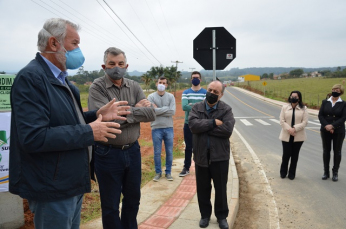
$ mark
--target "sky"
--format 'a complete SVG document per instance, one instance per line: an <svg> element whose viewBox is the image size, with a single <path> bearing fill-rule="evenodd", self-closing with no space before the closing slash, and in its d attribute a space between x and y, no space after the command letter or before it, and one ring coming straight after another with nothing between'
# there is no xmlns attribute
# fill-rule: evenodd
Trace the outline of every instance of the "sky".
<svg viewBox="0 0 346 229"><path fill-rule="evenodd" d="M126 54L129 66L128 71L135 71L146 72L153 66L167 66L176 65L176 61L183 62L178 64L178 71L202 70L203 68L193 57L193 40L207 27L223 27L236 38L236 57L225 69L235 68L266 67L332 67L346 66L346 0L338 0L220 0L89 0L0 0L0 71L16 73L35 57L37 51L37 35L46 20L53 17L60 17L71 21L81 26L80 36L81 40L80 47L85 57L84 70L91 71L100 69L103 62L103 53L109 47L113 46L122 49ZM70 76L77 71L69 71Z"/></svg>

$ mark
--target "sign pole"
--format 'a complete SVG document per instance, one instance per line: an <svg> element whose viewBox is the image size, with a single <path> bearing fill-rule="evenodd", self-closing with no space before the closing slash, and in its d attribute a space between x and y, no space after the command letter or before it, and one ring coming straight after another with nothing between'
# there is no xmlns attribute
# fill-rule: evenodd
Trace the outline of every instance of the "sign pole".
<svg viewBox="0 0 346 229"><path fill-rule="evenodd" d="M216 46L215 48L216 44L216 31L214 30L212 30L212 41L213 57L213 79L215 82L216 78L216 70L215 72L216 68Z"/></svg>

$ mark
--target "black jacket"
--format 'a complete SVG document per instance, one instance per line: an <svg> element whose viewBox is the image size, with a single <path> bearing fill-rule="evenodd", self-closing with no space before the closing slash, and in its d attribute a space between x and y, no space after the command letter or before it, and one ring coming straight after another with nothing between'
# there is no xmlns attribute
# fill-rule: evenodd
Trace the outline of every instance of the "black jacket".
<svg viewBox="0 0 346 229"><path fill-rule="evenodd" d="M210 162L213 162L229 160L230 156L230 143L229 139L232 133L234 127L235 121L234 116L233 118L232 108L224 102L220 101L217 106L217 109L213 110L208 114L206 107L206 102L202 101L195 104L189 114L188 120L190 129L193 134L193 148L194 160L197 165L203 167L208 167L209 162L207 158L208 146L208 138L209 140ZM215 126L215 118L220 120L224 123L219 126Z"/></svg>
<svg viewBox="0 0 346 229"><path fill-rule="evenodd" d="M14 81L11 92L11 105L12 109L11 122L10 156L9 175L9 192L31 200L53 200L62 199L89 192L91 188L90 184L88 147L94 143L93 133L91 127L80 123L70 92L55 77L42 57L37 53L36 58L32 61L18 73ZM67 80L66 81L79 105L79 109L82 111L78 89ZM84 112L84 118L87 123L96 120L96 111Z"/></svg>
<svg viewBox="0 0 346 229"><path fill-rule="evenodd" d="M334 128L334 133L340 133L345 132L346 109L346 104L344 101L335 103L334 107L332 107L331 101L323 100L319 112L318 117L320 121L321 125L320 131L326 131L325 126L329 124L332 124Z"/></svg>

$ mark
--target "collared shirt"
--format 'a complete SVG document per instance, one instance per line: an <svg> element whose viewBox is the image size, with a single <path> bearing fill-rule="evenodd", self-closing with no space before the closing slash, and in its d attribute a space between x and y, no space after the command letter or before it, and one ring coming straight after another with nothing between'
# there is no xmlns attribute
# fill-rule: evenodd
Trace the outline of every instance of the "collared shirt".
<svg viewBox="0 0 346 229"><path fill-rule="evenodd" d="M334 106L337 102L342 102L342 100L340 96L337 101L334 103L333 104L332 96L326 101L330 101L332 105L333 108Z"/></svg>
<svg viewBox="0 0 346 229"><path fill-rule="evenodd" d="M208 101L205 101L206 109L208 113L209 114L213 109L217 109L218 102L212 107L209 106L207 102Z"/></svg>
<svg viewBox="0 0 346 229"><path fill-rule="evenodd" d="M68 75L68 72L66 71L63 72L46 58L42 55L40 54L43 59L47 64L50 69L55 77L64 85L65 85L65 79Z"/></svg>
<svg viewBox="0 0 346 229"><path fill-rule="evenodd" d="M113 84L113 83L106 74L105 76L95 79L89 90L88 107L89 110L93 110L101 108L102 106L106 104L114 98L116 98L116 101L128 101L128 105L132 108L130 108L131 113L126 116L127 120L125 121L113 120L121 125L120 129L123 130L121 134L117 135L115 139L108 139L108 142L103 144L119 145L123 145L132 143L136 141L139 137L140 133L140 122L150 122L155 120L155 111L153 107L135 107L136 104L141 100L146 98L142 89L138 83L132 80L123 77L122 83L120 87Z"/></svg>

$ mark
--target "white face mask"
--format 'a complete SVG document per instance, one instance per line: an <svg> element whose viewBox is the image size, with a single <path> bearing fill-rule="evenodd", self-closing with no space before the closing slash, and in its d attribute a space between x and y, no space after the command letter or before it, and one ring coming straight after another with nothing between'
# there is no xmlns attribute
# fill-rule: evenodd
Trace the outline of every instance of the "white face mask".
<svg viewBox="0 0 346 229"><path fill-rule="evenodd" d="M158 91L160 91L161 92L165 90L165 85L163 84L159 84L157 85Z"/></svg>

